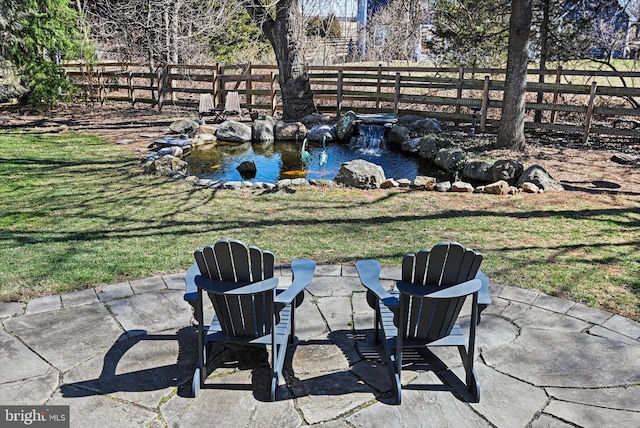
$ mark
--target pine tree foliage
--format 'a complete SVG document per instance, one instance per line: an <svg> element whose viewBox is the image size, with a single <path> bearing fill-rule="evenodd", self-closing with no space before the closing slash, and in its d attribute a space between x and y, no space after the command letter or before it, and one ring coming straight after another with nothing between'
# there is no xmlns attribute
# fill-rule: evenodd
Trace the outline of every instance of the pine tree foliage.
<svg viewBox="0 0 640 428"><path fill-rule="evenodd" d="M450 65L472 67L487 67L502 64L506 61L509 15L510 11L508 2L492 0L436 0L433 18L433 29L434 37L428 45L437 62Z"/></svg>
<svg viewBox="0 0 640 428"><path fill-rule="evenodd" d="M72 94L73 90L60 65L61 60L91 57L91 44L86 40L82 17L70 4L68 0L21 0L3 2L1 10L3 18L0 24L4 40L0 47L0 54L14 66L28 90L25 101L32 105L54 105Z"/></svg>

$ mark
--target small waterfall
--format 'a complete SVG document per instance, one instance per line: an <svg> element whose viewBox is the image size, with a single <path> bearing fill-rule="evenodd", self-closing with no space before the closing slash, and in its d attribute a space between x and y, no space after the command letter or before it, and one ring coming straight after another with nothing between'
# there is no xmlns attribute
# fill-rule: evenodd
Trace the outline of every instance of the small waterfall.
<svg viewBox="0 0 640 428"><path fill-rule="evenodd" d="M350 143L350 147L357 150L365 155L372 156L381 156L381 151L386 148L384 135L385 131L385 127L381 125L360 123L358 127L357 135L352 137Z"/></svg>

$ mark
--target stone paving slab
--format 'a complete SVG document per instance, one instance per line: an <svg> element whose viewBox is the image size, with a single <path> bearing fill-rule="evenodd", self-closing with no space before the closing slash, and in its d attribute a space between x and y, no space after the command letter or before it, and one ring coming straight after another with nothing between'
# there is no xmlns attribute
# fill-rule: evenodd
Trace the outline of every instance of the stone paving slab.
<svg viewBox="0 0 640 428"><path fill-rule="evenodd" d="M482 390L480 403L468 402L461 359L455 348L405 353L403 375L403 404L393 406L389 370L382 360L382 348L373 342L373 315L353 265L320 265L303 303L296 311L297 345L289 348L276 403L268 402L268 353L257 348L215 345L210 351L209 376L197 399L188 396L196 358L195 348L196 336L189 305L183 300L184 273L113 284L22 303L0 303L0 404L70 404L72 428L144 426L158 428L214 424L221 427L255 426L280 427L322 426L329 428L393 426L421 427L428 426L501 427L640 426L640 331L635 321L533 291L489 283L493 302L483 313L477 332L476 366ZM286 266L277 268L281 288L291 284L291 269ZM384 278L399 278L399 269L383 269ZM469 317L461 318L462 329L468 329ZM209 318L213 309L208 305L205 312Z"/></svg>
<svg viewBox="0 0 640 428"><path fill-rule="evenodd" d="M126 299L111 300L106 304L124 329L131 334L152 333L188 325L191 317L191 310L188 304L182 297L184 292L176 290L167 290L154 293L145 293L132 296Z"/></svg>
<svg viewBox="0 0 640 428"><path fill-rule="evenodd" d="M640 412L635 412L615 410L598 407L566 402L557 401L553 400L545 407L544 412L554 416L562 420L567 421L577 426L586 427L609 427L613 428L622 427L635 427L640 426Z"/></svg>
<svg viewBox="0 0 640 428"><path fill-rule="evenodd" d="M16 317L3 321L6 330L14 334L41 358L63 373L90 358L107 350L120 335L122 331L105 306L98 304Z"/></svg>
<svg viewBox="0 0 640 428"><path fill-rule="evenodd" d="M14 316L24 314L26 306L25 304L18 302L0 302L0 320Z"/></svg>
<svg viewBox="0 0 640 428"><path fill-rule="evenodd" d="M98 287L96 288L96 292L101 302L127 297L133 295L133 290L128 282L120 283Z"/></svg>
<svg viewBox="0 0 640 428"><path fill-rule="evenodd" d="M62 294L61 296L62 304L64 308L70 308L89 304L98 303L99 299L94 288L90 288L70 293Z"/></svg>
<svg viewBox="0 0 640 428"><path fill-rule="evenodd" d="M52 367L35 354L26 346L21 341L4 331L0 331L0 385L32 377L43 375L53 371Z"/></svg>
<svg viewBox="0 0 640 428"><path fill-rule="evenodd" d="M49 295L51 296L46 296L35 298L29 301L26 308L25 313L28 314L33 314L37 313L57 310L62 308L62 301L60 295Z"/></svg>
<svg viewBox="0 0 640 428"><path fill-rule="evenodd" d="M632 346L640 347L640 340L635 340L623 334L610 330L599 325L595 325L589 329L589 333L595 336L612 339L621 342L628 344Z"/></svg>
<svg viewBox="0 0 640 428"><path fill-rule="evenodd" d="M59 372L51 369L47 374L25 378L21 380L7 383L0 383L0 403L4 405L45 405L57 388L59 383ZM11 365L6 366L11 367Z"/></svg>
<svg viewBox="0 0 640 428"><path fill-rule="evenodd" d="M162 278L168 289L175 289L184 290L185 284L185 273L175 273L177 274L164 275Z"/></svg>
<svg viewBox="0 0 640 428"><path fill-rule="evenodd" d="M577 303L568 310L566 314L593 324L601 324L603 323L612 316L612 314L598 309L589 307L579 303Z"/></svg>
<svg viewBox="0 0 640 428"><path fill-rule="evenodd" d="M506 345L494 348L488 348L483 351L483 356L488 365L514 377L539 386L601 388L636 384L640 383L640 348L629 346L621 342L580 333L524 328L516 340Z"/></svg>
<svg viewBox="0 0 640 428"><path fill-rule="evenodd" d="M634 339L640 339L640 323L617 315L613 315L613 316L603 323L602 326L608 329L613 330L619 333Z"/></svg>
<svg viewBox="0 0 640 428"><path fill-rule="evenodd" d="M151 291L157 291L166 289L167 287L162 277L156 276L157 277L146 278L130 281L130 285L134 292L134 293L138 294Z"/></svg>

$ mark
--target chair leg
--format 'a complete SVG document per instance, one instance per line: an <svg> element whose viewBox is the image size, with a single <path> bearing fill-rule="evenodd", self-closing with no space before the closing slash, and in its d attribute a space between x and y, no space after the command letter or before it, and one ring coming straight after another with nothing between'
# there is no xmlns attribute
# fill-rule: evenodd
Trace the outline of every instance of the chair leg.
<svg viewBox="0 0 640 428"><path fill-rule="evenodd" d="M402 397L402 382L401 378L402 364L402 347L400 342L400 346L397 346L396 350L394 375L395 377L394 381L396 390L394 391L396 395L397 399L397 404L400 405Z"/></svg>
<svg viewBox="0 0 640 428"><path fill-rule="evenodd" d="M271 401L276 401L276 394L280 376L283 368L287 350L287 341L284 341L281 345L274 344L272 355L272 369L271 374L272 378L271 389Z"/></svg>
<svg viewBox="0 0 640 428"><path fill-rule="evenodd" d="M199 365L199 363L197 367L196 367L192 381L192 389L191 391L194 398L197 396L201 388L201 369Z"/></svg>
<svg viewBox="0 0 640 428"><path fill-rule="evenodd" d="M377 346L380 342L379 336L381 323L382 322L381 317L381 313L380 309L378 305L376 305L374 318L374 342Z"/></svg>
<svg viewBox="0 0 640 428"><path fill-rule="evenodd" d="M477 373L474 366L474 354L468 351L467 346L460 345L458 348L463 364L465 371L465 383L469 392L475 401L472 402L479 402L480 396L480 385Z"/></svg>

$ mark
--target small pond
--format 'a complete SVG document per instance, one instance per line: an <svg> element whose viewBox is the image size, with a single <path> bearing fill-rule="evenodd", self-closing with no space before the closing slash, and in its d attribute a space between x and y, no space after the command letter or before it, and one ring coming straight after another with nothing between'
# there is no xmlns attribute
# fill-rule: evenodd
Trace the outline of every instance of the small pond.
<svg viewBox="0 0 640 428"><path fill-rule="evenodd" d="M320 158L323 148L321 143L307 142L306 150L311 154L311 160L305 169L300 159L302 142L278 141L271 144L247 143L241 145L220 143L216 145L195 147L186 159L188 163L188 174L208 179L223 181L239 181L244 180L236 168L244 161L255 161L257 172L255 177L244 177L244 179L268 183L276 183L279 179L306 177L308 179L334 179L344 162L358 159L362 159L382 166L386 177L413 179L418 175L427 175L433 172L433 168L422 158L405 154L398 150L389 147L380 139L367 138L365 142L360 138L354 137L349 144L337 143L326 143L327 164L321 167Z"/></svg>

